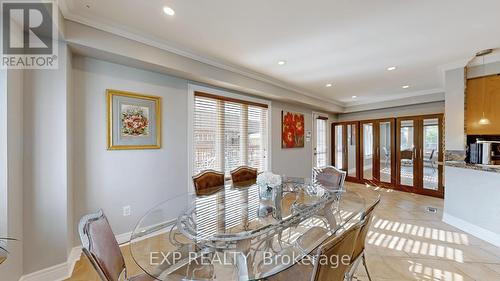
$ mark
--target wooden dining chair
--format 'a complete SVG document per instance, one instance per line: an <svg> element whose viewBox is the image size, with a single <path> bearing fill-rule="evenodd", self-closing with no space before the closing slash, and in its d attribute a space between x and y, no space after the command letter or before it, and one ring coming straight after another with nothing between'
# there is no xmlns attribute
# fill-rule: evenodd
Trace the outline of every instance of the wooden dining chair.
<svg viewBox="0 0 500 281"><path fill-rule="evenodd" d="M327 239L324 243L319 246L315 252L314 256L314 264L299 262L286 270L268 278L267 280L274 281L306 280L317 281L343 281L346 273L349 267L349 263L342 262L342 257L346 256L350 257L352 255L357 237L360 231L361 223L359 222L350 227L344 231ZM331 264L330 261L339 261L335 264ZM323 262L326 260L330 262Z"/></svg>
<svg viewBox="0 0 500 281"><path fill-rule="evenodd" d="M247 166L240 166L230 172L233 185L238 186L248 186L256 183L257 177L258 172L257 169Z"/></svg>
<svg viewBox="0 0 500 281"><path fill-rule="evenodd" d="M199 196L212 194L224 188L225 181L225 177L224 173L213 170L205 170L196 175L192 178L196 194Z"/></svg>
<svg viewBox="0 0 500 281"><path fill-rule="evenodd" d="M133 281L151 281L156 279L146 274L143 274L128 278L124 259L122 253L107 219L101 209L95 213L84 216L80 220L78 229L83 248L83 252L87 257L102 281L116 281L120 280Z"/></svg>
<svg viewBox="0 0 500 281"><path fill-rule="evenodd" d="M354 249L351 260L351 265L346 275L346 281L350 281L353 277L360 262L362 262L367 274L369 281L372 280L370 276L366 262L365 250L365 246L367 234L373 219L373 214L374 210L380 202L380 194L376 201L367 208L363 213L361 219L362 222L361 227Z"/></svg>

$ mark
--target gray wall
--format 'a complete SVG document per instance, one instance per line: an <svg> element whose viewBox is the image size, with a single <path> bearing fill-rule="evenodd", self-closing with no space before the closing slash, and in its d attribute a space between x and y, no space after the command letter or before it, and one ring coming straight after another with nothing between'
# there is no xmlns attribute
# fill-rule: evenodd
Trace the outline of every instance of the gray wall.
<svg viewBox="0 0 500 281"><path fill-rule="evenodd" d="M1 178L0 185L0 237L7 235L7 225L8 221L7 216L7 181L3 179L7 179L7 133L8 132L7 127L8 122L7 117L7 70L3 69L0 69L0 180Z"/></svg>
<svg viewBox="0 0 500 281"><path fill-rule="evenodd" d="M155 204L186 192L191 174L188 175L187 119L188 109L188 81L165 75L76 55L73 59L74 123L73 147L75 210L73 227L75 228L79 218L86 213L94 211L98 208L103 208L109 219L116 234L126 233L131 231L138 219ZM105 89L114 89L162 96L162 148L157 150L106 151L106 122ZM304 148L288 149L281 149L281 109L305 113L305 130L312 130L312 110L292 105L272 101L271 124L272 128L271 169L274 173L310 177L312 166L312 142L306 142ZM122 217L122 208L125 204L131 206L132 214L128 217ZM75 235L75 244L80 243Z"/></svg>
<svg viewBox="0 0 500 281"><path fill-rule="evenodd" d="M187 81L185 80L83 57L75 57L73 62L74 114L74 149L75 221L73 228L83 214L103 208L116 235L131 231L141 215L159 202L186 192L188 184L187 163ZM106 146L106 104L105 93L106 89L115 89L153 95L162 97L162 148L157 150L107 151ZM126 217L122 216L122 206L131 205L131 216Z"/></svg>
<svg viewBox="0 0 500 281"><path fill-rule="evenodd" d="M23 225L22 217L23 213L23 177L22 173L23 149L23 94L23 70L1 69L0 72L0 187L0 237L13 237L23 241L22 231ZM22 242L7 242L7 247L10 253L7 260L0 267L0 275L2 280L18 280L23 271L22 261L23 257L23 246ZM14 36L19 36L20 32L13 32Z"/></svg>
<svg viewBox="0 0 500 281"><path fill-rule="evenodd" d="M445 72L445 144L446 150L461 150L465 149L464 118L464 68L460 68L458 69L450 70Z"/></svg>
<svg viewBox="0 0 500 281"><path fill-rule="evenodd" d="M312 137L310 142L305 141L303 148L291 148L285 149L281 147L281 111L288 111L304 113L305 132L313 130L313 110L297 106L278 102L272 102L271 123L272 132L271 137L272 144L271 151L271 171L276 174L301 177L311 177L313 162L312 154L313 148L313 142Z"/></svg>
<svg viewBox="0 0 500 281"><path fill-rule="evenodd" d="M465 104L465 98L464 93L465 89L464 72L464 67L445 71L445 106L446 110L445 115L445 124L446 150L465 150L465 134L464 130L465 114L464 106ZM471 78L500 73L500 62L486 64L485 66L478 66L470 67L467 71L468 78Z"/></svg>
<svg viewBox="0 0 500 281"><path fill-rule="evenodd" d="M500 73L500 62L494 62L492 63L487 63L483 66L484 65L479 65L471 67L469 67L467 73L467 77L470 78L480 77L486 75L496 74Z"/></svg>
<svg viewBox="0 0 500 281"><path fill-rule="evenodd" d="M8 210L8 236L23 241L23 223L20 219L23 215L23 117L23 70L8 70L7 73L7 133L7 159L8 163L7 178L7 196L8 200L7 204ZM14 277L18 277L22 274L23 242L11 242L9 246L10 255L7 264L0 266L0 271L5 265L8 269L5 276L0 272L0 276L4 276L8 281L10 276L14 281Z"/></svg>
<svg viewBox="0 0 500 281"><path fill-rule="evenodd" d="M23 105L24 109L23 132L24 139L23 148L24 152L23 167L24 204L23 223L23 263L24 273L30 273L51 266L65 262L67 258L68 232L67 226L68 218L68 207L67 194L68 190L67 173L67 87L68 68L66 68L67 50L66 45L61 43L59 47L59 68L55 70L27 70L24 74L24 89Z"/></svg>
<svg viewBox="0 0 500 281"><path fill-rule="evenodd" d="M498 246L500 246L500 204L497 203L500 196L500 173L480 171L472 169L466 169L446 166L445 171L446 175L445 180L445 184L444 221L450 224Z"/></svg>
<svg viewBox="0 0 500 281"><path fill-rule="evenodd" d="M338 114L338 121L348 121L367 120L372 119L387 118L407 116L440 113L444 113L444 102L434 102L428 103L414 105L372 110L350 113Z"/></svg>

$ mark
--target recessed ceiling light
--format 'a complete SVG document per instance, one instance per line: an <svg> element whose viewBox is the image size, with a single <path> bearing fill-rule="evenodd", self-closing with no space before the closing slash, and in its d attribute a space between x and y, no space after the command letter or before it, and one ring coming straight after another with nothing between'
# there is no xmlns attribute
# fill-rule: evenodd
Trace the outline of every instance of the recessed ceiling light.
<svg viewBox="0 0 500 281"><path fill-rule="evenodd" d="M356 99L357 97L358 96L354 95L353 94L352 99Z"/></svg>
<svg viewBox="0 0 500 281"><path fill-rule="evenodd" d="M331 83L330 83L328 83L324 86L328 88L333 86L332 85Z"/></svg>
<svg viewBox="0 0 500 281"><path fill-rule="evenodd" d="M283 60L279 60L277 63L279 64L277 65L285 65L286 63L287 62Z"/></svg>
<svg viewBox="0 0 500 281"><path fill-rule="evenodd" d="M163 12L167 15L171 16L175 15L175 11L171 8L167 6L164 6L163 8Z"/></svg>
<svg viewBox="0 0 500 281"><path fill-rule="evenodd" d="M411 86L407 85L402 86L403 89L407 89Z"/></svg>
<svg viewBox="0 0 500 281"><path fill-rule="evenodd" d="M396 66L390 66L392 67L388 67L387 70L390 71L396 70Z"/></svg>

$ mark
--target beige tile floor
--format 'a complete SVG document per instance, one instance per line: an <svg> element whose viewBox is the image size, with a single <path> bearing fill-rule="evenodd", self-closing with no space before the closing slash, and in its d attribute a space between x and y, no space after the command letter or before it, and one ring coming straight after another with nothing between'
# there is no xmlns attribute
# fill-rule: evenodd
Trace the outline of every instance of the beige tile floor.
<svg viewBox="0 0 500 281"><path fill-rule="evenodd" d="M500 248L483 241L442 222L443 200L435 198L385 189L377 189L382 195L381 202L375 213L375 217L367 239L367 263L373 281L405 281L410 280L431 281L500 281ZM76 281L98 281L99 279L85 257L82 257L75 267L72 277L67 280ZM128 246L122 248L130 275L140 274L140 269L136 266L130 256ZM348 188L369 196L374 194L368 190L374 188L356 184L348 184ZM368 281L365 270L360 266L356 275L357 280ZM438 209L437 213L428 213L425 209L428 205Z"/></svg>
<svg viewBox="0 0 500 281"><path fill-rule="evenodd" d="M443 200L435 198L385 189L378 189L382 196L381 202L375 213L375 217L367 238L367 263L373 281L437 280L442 281L500 281L500 249L471 235L465 233L441 221L443 209ZM368 195L367 186L355 184L349 184L349 188ZM356 275L358 280L368 280L365 270L360 266ZM437 213L430 213L425 210L428 205L437 208Z"/></svg>

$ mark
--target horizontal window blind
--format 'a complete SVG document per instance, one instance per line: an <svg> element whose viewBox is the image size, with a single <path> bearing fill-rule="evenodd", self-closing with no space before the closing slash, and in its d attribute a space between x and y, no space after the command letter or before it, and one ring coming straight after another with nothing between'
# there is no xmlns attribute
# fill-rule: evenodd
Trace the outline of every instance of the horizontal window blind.
<svg viewBox="0 0 500 281"><path fill-rule="evenodd" d="M199 92L195 92L194 125L193 143L194 159L193 173L196 174L207 169L212 169L225 172L229 177L230 171L242 165L247 165L256 168L260 171L267 170L267 154L268 130L267 126L268 110L267 105L230 98Z"/></svg>

